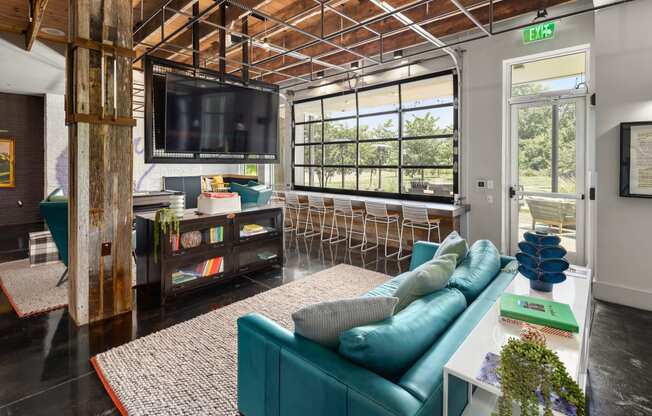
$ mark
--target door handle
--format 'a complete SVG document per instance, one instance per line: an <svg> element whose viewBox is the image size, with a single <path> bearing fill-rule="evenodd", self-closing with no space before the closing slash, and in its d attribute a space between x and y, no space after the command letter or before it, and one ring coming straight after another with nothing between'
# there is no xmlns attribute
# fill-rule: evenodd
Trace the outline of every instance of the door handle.
<svg viewBox="0 0 652 416"><path fill-rule="evenodd" d="M510 186L509 189L509 196L510 200L512 197L513 199L516 194L516 192L513 186Z"/></svg>

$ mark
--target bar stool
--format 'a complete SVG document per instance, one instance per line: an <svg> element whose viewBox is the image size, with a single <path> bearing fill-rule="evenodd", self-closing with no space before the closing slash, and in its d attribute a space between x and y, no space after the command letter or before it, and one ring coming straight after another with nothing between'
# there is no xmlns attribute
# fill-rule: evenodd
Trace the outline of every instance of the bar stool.
<svg viewBox="0 0 652 416"><path fill-rule="evenodd" d="M352 246L352 238L353 234L362 236L364 242L364 234L359 231L354 231L353 227L356 219L360 219L360 225L364 226L364 211L361 209L353 209L351 199L343 199L333 198L333 213L331 227L331 233L329 241L332 245L333 244L348 240L347 245L349 249L361 247L363 243ZM339 217L344 219L344 236L341 238L339 231ZM350 220L350 225L348 224L348 220ZM333 231L335 232L335 236L333 236Z"/></svg>
<svg viewBox="0 0 652 416"><path fill-rule="evenodd" d="M406 205L402 207L403 215L403 220L401 226L401 240L398 259L401 260L411 257L412 253L402 256L403 248L403 232L405 227L411 228L412 240L412 244L414 247L415 237L415 229L427 230L427 241L430 241L430 235L432 231L437 230L438 242L441 242L440 227L440 219L431 219L428 215L428 209L424 206L414 206Z"/></svg>
<svg viewBox="0 0 652 416"><path fill-rule="evenodd" d="M299 200L298 194L291 192L287 192L285 195L285 206L289 214L291 214L287 216L290 218L290 226L288 227L284 226L284 231L295 231L298 236L304 235L307 230L307 225L308 221L300 222L302 211L306 210L306 219L307 217L308 204ZM299 227L301 223L305 224L304 232L302 233L299 232ZM292 212L294 212L296 221L292 221Z"/></svg>
<svg viewBox="0 0 652 416"><path fill-rule="evenodd" d="M400 216L401 215L387 212L387 208L386 203L365 201L365 208L366 212L363 230L363 236L362 251L365 252L369 251L378 247L380 239L380 236L378 232L378 224L384 224L386 227L386 231L384 241L385 253L385 257L390 257L397 256L399 252L401 243L399 221ZM374 223L376 234L376 245L369 247L367 247L368 242L366 232L369 223ZM388 241L399 242L399 248L393 253L389 254L387 245ZM396 225L398 239L389 239L389 229L392 224Z"/></svg>
<svg viewBox="0 0 652 416"><path fill-rule="evenodd" d="M311 233L307 235L307 228L306 231L305 237L313 237L319 235L322 242L330 240L325 238L326 214L333 214L333 207L325 205L324 197L310 194L308 196L308 222L311 228ZM314 230L314 224L313 215L316 215L319 223L319 230Z"/></svg>

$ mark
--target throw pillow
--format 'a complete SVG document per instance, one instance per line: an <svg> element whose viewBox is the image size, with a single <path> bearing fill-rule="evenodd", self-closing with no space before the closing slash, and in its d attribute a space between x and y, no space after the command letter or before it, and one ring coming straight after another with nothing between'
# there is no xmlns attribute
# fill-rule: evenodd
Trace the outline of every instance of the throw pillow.
<svg viewBox="0 0 652 416"><path fill-rule="evenodd" d="M450 277L455 269L457 258L457 254L445 254L421 265L411 272L408 275L400 284L393 295L399 299L395 312L397 313L405 308L415 300L434 292L446 286Z"/></svg>
<svg viewBox="0 0 652 416"><path fill-rule="evenodd" d="M465 258L468 252L468 246L467 241L460 236L455 230L448 235L440 245L435 253L434 258L439 257L446 254L457 254L457 265L459 265Z"/></svg>
<svg viewBox="0 0 652 416"><path fill-rule="evenodd" d="M392 316L398 299L394 297L362 297L357 298L323 302L307 306L297 311L292 314L296 333L330 348L338 347L340 333L352 328L381 321Z"/></svg>

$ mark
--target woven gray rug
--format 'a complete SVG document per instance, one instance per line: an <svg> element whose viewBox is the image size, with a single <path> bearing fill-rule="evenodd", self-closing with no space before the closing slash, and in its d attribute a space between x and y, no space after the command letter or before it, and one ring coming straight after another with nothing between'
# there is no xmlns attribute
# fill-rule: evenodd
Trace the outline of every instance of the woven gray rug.
<svg viewBox="0 0 652 416"><path fill-rule="evenodd" d="M67 291L68 287L66 282L59 287L55 286L65 269L63 263L55 263L33 267L29 266L29 261L26 259L0 264L0 287L5 294L18 316L22 318L65 307L68 299Z"/></svg>
<svg viewBox="0 0 652 416"><path fill-rule="evenodd" d="M291 313L304 306L318 302L358 296L385 282L390 276L348 265L342 264L232 304L110 350L96 356L92 360L100 378L122 414L141 415L237 415L237 331L236 322L239 317L252 312L263 314L293 332Z"/></svg>

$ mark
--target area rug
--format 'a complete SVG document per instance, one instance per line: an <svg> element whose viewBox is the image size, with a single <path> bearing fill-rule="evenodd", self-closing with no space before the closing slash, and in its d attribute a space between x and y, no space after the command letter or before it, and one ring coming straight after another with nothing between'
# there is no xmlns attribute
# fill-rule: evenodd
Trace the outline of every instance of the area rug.
<svg viewBox="0 0 652 416"><path fill-rule="evenodd" d="M22 318L58 309L67 306L67 282L58 287L56 285L65 269L64 263L55 263L31 268L27 259L26 259L0 264L0 287L18 316Z"/></svg>
<svg viewBox="0 0 652 416"><path fill-rule="evenodd" d="M237 318L246 314L256 312L266 316L293 332L291 313L304 306L318 302L358 296L385 282L390 276L348 265L341 264L310 276L267 291L136 340L93 357L91 361L104 385L122 415L237 415Z"/></svg>

